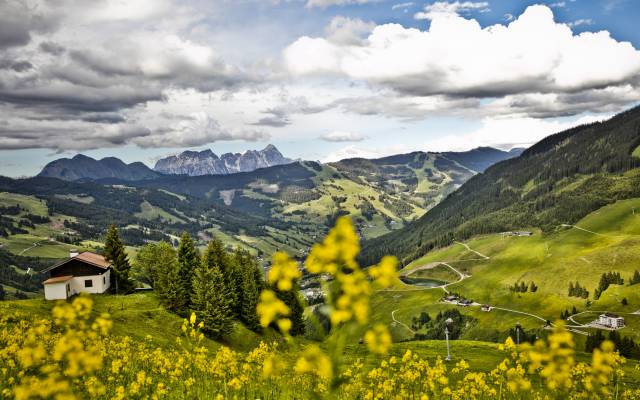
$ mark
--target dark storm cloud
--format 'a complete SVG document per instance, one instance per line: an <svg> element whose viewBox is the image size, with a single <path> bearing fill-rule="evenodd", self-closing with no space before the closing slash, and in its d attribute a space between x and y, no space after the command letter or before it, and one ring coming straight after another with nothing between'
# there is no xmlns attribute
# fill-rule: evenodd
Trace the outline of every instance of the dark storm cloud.
<svg viewBox="0 0 640 400"><path fill-rule="evenodd" d="M39 14L37 7L30 5L25 1L15 0L0 0L0 49L23 46L29 43L32 37L32 32L45 32L54 28L57 24L57 18L50 16L46 16Z"/></svg>
<svg viewBox="0 0 640 400"><path fill-rule="evenodd" d="M6 59L0 59L0 69L9 69L18 72L24 72L29 70L33 68L33 65L29 61L23 60L13 60L4 58Z"/></svg>
<svg viewBox="0 0 640 400"><path fill-rule="evenodd" d="M66 48L54 42L50 41L46 41L41 43L40 42L39 49L46 53L53 54L51 55L57 56L63 54L66 50Z"/></svg>

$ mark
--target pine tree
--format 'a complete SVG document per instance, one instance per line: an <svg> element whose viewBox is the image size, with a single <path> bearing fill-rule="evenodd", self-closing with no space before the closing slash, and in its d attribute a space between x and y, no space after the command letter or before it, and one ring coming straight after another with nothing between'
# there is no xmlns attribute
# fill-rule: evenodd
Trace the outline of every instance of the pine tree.
<svg viewBox="0 0 640 400"><path fill-rule="evenodd" d="M199 319L203 321L204 325L203 331L209 334L215 338L219 338L231 332L233 328L233 312L231 307L231 303L225 292L224 281L219 269L215 267L210 267L202 261L196 269L193 279L193 293L191 298L193 310L195 311Z"/></svg>
<svg viewBox="0 0 640 400"><path fill-rule="evenodd" d="M223 288L224 292L228 297L230 301L231 307L235 314L238 309L238 288L236 287L237 277L237 267L234 258L230 257L225 250L222 243L219 239L215 238L209 242L202 261L210 268L217 268L221 275L223 280Z"/></svg>
<svg viewBox="0 0 640 400"><path fill-rule="evenodd" d="M112 266L111 283L117 293L127 293L133 288L133 284L129 277L129 274L131 267L128 260L124 246L119 236L117 229L114 225L111 225L109 229L105 240L104 255L106 260L110 262Z"/></svg>
<svg viewBox="0 0 640 400"><path fill-rule="evenodd" d="M174 256L165 260L165 262L159 263L155 275L154 290L162 304L169 309L176 312L180 312L185 310L189 302L189 294L185 292L183 284L180 278L180 267L174 252Z"/></svg>
<svg viewBox="0 0 640 400"><path fill-rule="evenodd" d="M633 276L630 280L630 285L634 285L640 283L640 271L636 270L635 271Z"/></svg>
<svg viewBox="0 0 640 400"><path fill-rule="evenodd" d="M297 284L289 291L280 291L276 288L272 288L276 293L277 297L285 303L290 308L290 313L288 317L292 323L290 334L294 336L299 335L303 335L305 331L304 312L304 308L301 300L299 296L299 288Z"/></svg>
<svg viewBox="0 0 640 400"><path fill-rule="evenodd" d="M6 296L6 293L3 286L4 285L0 285L0 301L5 300Z"/></svg>
<svg viewBox="0 0 640 400"><path fill-rule="evenodd" d="M259 301L259 297L261 292L264 287L264 281L263 274L258 264L257 260L246 251L240 249L235 255L239 269L243 276L242 281L242 288L241 305L239 315L240 320L251 330L258 331L261 329L256 311L256 307Z"/></svg>
<svg viewBox="0 0 640 400"><path fill-rule="evenodd" d="M187 299L190 299L193 293L192 283L193 283L194 272L200 263L200 257L197 249L191 237L188 232L183 232L178 249L178 277L180 284L182 287L182 292L186 294ZM190 301L187 300L185 307L189 306Z"/></svg>

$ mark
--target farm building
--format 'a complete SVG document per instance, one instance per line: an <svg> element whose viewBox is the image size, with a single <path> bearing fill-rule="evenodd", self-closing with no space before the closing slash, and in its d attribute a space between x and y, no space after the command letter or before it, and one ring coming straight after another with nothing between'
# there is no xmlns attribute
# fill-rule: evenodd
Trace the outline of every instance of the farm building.
<svg viewBox="0 0 640 400"><path fill-rule="evenodd" d="M69 258L46 269L42 273L49 273L49 279L43 282L45 295L45 299L52 300L67 299L72 296L81 293L88 293L97 294L106 292L110 286L111 265L103 256L89 252L79 253L72 251Z"/></svg>
<svg viewBox="0 0 640 400"><path fill-rule="evenodd" d="M597 323L604 326L616 329L624 327L625 323L624 318L612 313L604 313L599 316Z"/></svg>

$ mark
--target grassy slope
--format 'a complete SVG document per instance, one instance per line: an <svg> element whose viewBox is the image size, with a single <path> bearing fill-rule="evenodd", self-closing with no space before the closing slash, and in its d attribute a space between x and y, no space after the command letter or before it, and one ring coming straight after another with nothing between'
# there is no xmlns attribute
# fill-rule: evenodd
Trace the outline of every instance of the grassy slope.
<svg viewBox="0 0 640 400"><path fill-rule="evenodd" d="M163 309L158 303L154 293L139 293L127 296L100 295L93 297L95 314L107 312L112 316L113 324L112 334L131 337L135 341L148 341L156 346L167 348L176 345L175 339L179 336L182 318ZM471 370L488 372L507 356L499 350L497 344L484 342L460 340L451 342L451 350L454 363L464 358L470 365ZM0 314L22 313L34 318L48 316L55 303L40 299L35 299L0 302ZM444 341L424 341L420 342L395 343L390 354L401 357L408 349L429 360L446 357L446 348ZM263 341L279 340L277 336L271 333L261 336L249 331L238 323L233 334L223 343L239 351L248 351ZM355 362L358 358L368 366L377 365L382 359L370 354L364 345L349 345L344 354L346 363ZM636 369L637 361L629 361L625 366L628 380L640 379L640 375ZM212 351L219 348L221 344L206 338L203 344ZM588 361L591 356L580 352L576 357L582 361ZM290 360L296 355L286 355ZM299 344L305 344L304 340L299 340Z"/></svg>
<svg viewBox="0 0 640 400"><path fill-rule="evenodd" d="M478 236L466 243L473 249L490 257L490 260L475 260L479 257L457 244L430 253L410 264L407 268L436 261L447 261L460 270L469 272L473 276L448 288L479 302L532 313L551 320L557 320L561 312L575 306L581 311L586 309L586 300L567 296L569 282L577 280L593 294L603 272L619 271L626 281L640 265L640 212L640 199L631 199L609 205L589 215L575 225L601 234L590 233L573 228L560 228L557 232L544 236L538 232L532 237L503 237L499 235ZM409 291L407 287L398 285L398 291L378 293L375 299L375 319L390 323L390 312L397 309L396 318L407 324L423 310L433 314L450 306L438 303L442 290ZM482 312L477 308L459 308L462 312L478 319L478 324L466 332L465 337L471 339L504 339L505 332L517 322L521 322L525 328L540 328L541 322L531 317L495 310L489 313ZM596 311L605 310L624 313L640 311L640 286L612 286L588 309ZM507 287L520 280L533 281L540 287L536 293L511 293ZM622 333L640 340L640 315L625 315L628 327ZM397 340L412 336L406 329L398 324L393 330ZM583 322L594 319L597 311L583 317ZM626 296L629 306L622 306L620 300Z"/></svg>

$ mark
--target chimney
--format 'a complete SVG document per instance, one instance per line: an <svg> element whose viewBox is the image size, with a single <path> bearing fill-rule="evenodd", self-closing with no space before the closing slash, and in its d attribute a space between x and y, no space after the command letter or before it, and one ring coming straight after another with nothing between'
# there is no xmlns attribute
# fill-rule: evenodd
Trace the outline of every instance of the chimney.
<svg viewBox="0 0 640 400"><path fill-rule="evenodd" d="M79 253L77 249L70 249L69 254L69 258L73 258L79 255Z"/></svg>

